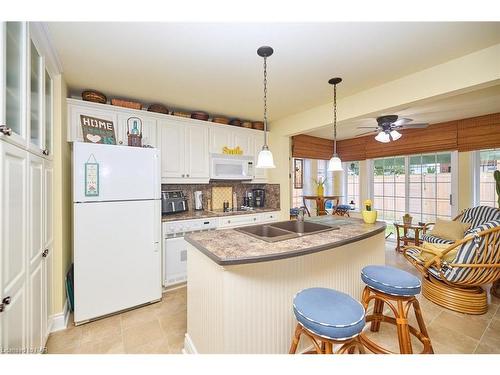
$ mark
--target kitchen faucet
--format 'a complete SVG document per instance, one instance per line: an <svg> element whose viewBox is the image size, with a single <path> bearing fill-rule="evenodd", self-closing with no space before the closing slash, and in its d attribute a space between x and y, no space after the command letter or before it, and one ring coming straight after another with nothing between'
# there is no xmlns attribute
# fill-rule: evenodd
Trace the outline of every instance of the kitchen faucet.
<svg viewBox="0 0 500 375"><path fill-rule="evenodd" d="M300 207L299 209L298 207L297 221L302 222L304 221L305 211L304 207Z"/></svg>

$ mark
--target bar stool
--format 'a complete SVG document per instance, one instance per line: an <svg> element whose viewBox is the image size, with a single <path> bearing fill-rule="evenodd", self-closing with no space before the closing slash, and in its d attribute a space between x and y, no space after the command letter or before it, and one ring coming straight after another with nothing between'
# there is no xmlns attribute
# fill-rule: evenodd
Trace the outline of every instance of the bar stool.
<svg viewBox="0 0 500 375"><path fill-rule="evenodd" d="M364 349L359 339L359 335L365 324L365 311L362 305L356 300L344 293L325 288L309 288L301 291L296 294L293 301L293 310L298 322L289 352L295 355L302 333L311 340L315 350L310 351L306 353L327 354L334 354L334 344L341 345L336 354L354 353L357 347L359 353L364 353Z"/></svg>
<svg viewBox="0 0 500 375"><path fill-rule="evenodd" d="M366 323L371 322L370 331L379 332L381 322L395 324L397 328L399 346L401 354L409 354L413 353L410 334L414 335L423 345L423 353L433 353L431 342L423 318L419 303L415 296L420 293L421 284L418 278L405 271L393 267L370 265L362 269L361 278L367 285L363 291L362 300L363 307L367 310L370 300L374 301L373 313L366 316ZM361 334L360 339L364 346L373 353L394 353L369 340L365 334ZM413 307L419 328L419 330L408 324L408 311ZM394 317L383 315L385 303L393 313Z"/></svg>

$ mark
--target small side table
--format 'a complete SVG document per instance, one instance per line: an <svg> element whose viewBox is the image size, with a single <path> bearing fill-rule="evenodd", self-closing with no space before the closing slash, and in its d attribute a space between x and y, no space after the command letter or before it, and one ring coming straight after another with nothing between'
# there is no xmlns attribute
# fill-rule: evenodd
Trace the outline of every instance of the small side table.
<svg viewBox="0 0 500 375"><path fill-rule="evenodd" d="M416 247L420 245L420 233L424 231L425 227L419 224L405 224L401 222L393 222L396 232L396 246L395 250L398 252L402 252L401 248L401 244L406 246L413 243ZM413 238L408 231L413 231L414 235ZM400 229L402 229L402 235L400 230Z"/></svg>

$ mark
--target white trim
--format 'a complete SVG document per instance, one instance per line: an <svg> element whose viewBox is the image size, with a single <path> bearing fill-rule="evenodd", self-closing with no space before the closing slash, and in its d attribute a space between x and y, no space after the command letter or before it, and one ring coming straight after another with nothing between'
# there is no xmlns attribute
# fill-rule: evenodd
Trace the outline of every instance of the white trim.
<svg viewBox="0 0 500 375"><path fill-rule="evenodd" d="M53 77L63 73L62 65L56 50L52 42L47 24L43 22L29 22L31 36L41 55L45 57L46 66L52 76Z"/></svg>
<svg viewBox="0 0 500 375"><path fill-rule="evenodd" d="M69 306L67 300L66 301L64 305L63 312L56 314L52 315L50 318L51 321L49 333L60 331L63 330L67 328L70 313L69 308Z"/></svg>
<svg viewBox="0 0 500 375"><path fill-rule="evenodd" d="M451 195L450 199L451 213L451 218L457 216L459 211L459 179L460 167L459 169L458 151L451 151Z"/></svg>
<svg viewBox="0 0 500 375"><path fill-rule="evenodd" d="M189 334L187 332L185 335L184 344L184 348L182 349L182 353L185 354L199 354Z"/></svg>

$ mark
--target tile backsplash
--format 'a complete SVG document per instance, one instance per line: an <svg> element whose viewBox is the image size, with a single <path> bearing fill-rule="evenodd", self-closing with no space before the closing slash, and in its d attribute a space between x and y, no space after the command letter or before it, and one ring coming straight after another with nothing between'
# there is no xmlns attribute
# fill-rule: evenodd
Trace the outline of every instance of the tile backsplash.
<svg viewBox="0 0 500 375"><path fill-rule="evenodd" d="M203 192L203 209L208 210L207 203L208 198L211 198L212 187L232 187L237 196L238 205L242 205L244 193L253 189L260 188L265 189L265 208L280 210L280 184L244 184L240 182L230 182L232 181L222 182L218 181L207 184L162 184L162 191L169 190L178 190L183 191L187 198L189 211L194 209L194 192L199 190Z"/></svg>

